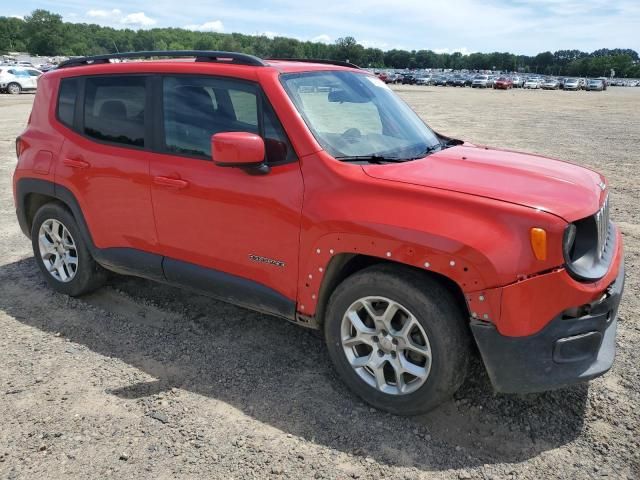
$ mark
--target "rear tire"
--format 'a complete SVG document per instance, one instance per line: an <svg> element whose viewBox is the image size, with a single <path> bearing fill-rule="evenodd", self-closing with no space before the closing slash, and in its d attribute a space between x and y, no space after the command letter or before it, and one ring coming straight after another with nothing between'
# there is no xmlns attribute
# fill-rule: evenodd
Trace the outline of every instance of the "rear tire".
<svg viewBox="0 0 640 480"><path fill-rule="evenodd" d="M92 291L103 285L107 277L107 273L105 269L95 262L89 251L82 234L73 216L68 210L58 203L49 203L41 207L37 212L34 218L31 230L32 245L36 262L48 284L58 292L73 296L78 296Z"/></svg>
<svg viewBox="0 0 640 480"><path fill-rule="evenodd" d="M351 390L372 406L399 415L415 415L425 413L449 399L462 384L466 374L470 349L470 337L466 324L467 320L459 304L451 293L437 281L423 273L390 265L380 265L367 268L349 277L339 285L329 299L324 325L325 336L330 357L341 378Z"/></svg>
<svg viewBox="0 0 640 480"><path fill-rule="evenodd" d="M11 94L16 95L20 94L22 91L22 87L17 83L13 82L8 84L6 88L7 92Z"/></svg>

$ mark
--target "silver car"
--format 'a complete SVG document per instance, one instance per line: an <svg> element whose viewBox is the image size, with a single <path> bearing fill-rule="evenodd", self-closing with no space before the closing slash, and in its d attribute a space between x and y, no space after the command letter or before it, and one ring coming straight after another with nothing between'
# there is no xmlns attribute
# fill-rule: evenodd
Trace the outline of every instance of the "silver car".
<svg viewBox="0 0 640 480"><path fill-rule="evenodd" d="M472 84L471 83L472 88L487 88L489 81L489 77L486 75L478 75L473 79Z"/></svg>
<svg viewBox="0 0 640 480"><path fill-rule="evenodd" d="M580 83L578 79L576 78L569 78L565 80L563 89L566 90L574 91L578 91L580 88Z"/></svg>

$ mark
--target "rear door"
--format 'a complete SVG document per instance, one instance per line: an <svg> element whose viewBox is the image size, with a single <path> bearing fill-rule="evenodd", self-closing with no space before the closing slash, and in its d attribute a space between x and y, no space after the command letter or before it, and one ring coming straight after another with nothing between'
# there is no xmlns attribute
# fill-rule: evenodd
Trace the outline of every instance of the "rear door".
<svg viewBox="0 0 640 480"><path fill-rule="evenodd" d="M142 251L153 251L158 247L152 209L149 176L148 130L150 126L147 104L147 87L148 77L139 75L110 75L62 79L59 92L57 119L64 131L65 140L59 155L55 173L55 181L71 190L80 205L97 248L126 248Z"/></svg>
<svg viewBox="0 0 640 480"><path fill-rule="evenodd" d="M263 285L289 299L296 299L298 248L303 192L303 183L299 163L282 127L257 84L240 80L198 76L165 76L158 87L161 113L155 131L160 132L157 145L158 153L151 161L152 197L160 247L166 258L163 263L168 279L189 283L188 276L206 269L205 276L212 271L223 273L218 278L230 281L236 290L241 286ZM213 134L227 131L246 131L262 135L265 140L270 173L262 174L237 168L216 166L211 160L210 139ZM207 288L204 280L199 287Z"/></svg>

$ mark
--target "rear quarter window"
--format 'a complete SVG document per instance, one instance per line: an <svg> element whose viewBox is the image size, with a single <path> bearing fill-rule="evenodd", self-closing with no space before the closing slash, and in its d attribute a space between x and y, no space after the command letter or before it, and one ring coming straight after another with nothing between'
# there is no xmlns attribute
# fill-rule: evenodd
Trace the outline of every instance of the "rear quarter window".
<svg viewBox="0 0 640 480"><path fill-rule="evenodd" d="M63 124L71 128L73 127L75 110L77 98L79 82L79 79L74 78L61 79L58 97L57 112L58 120Z"/></svg>

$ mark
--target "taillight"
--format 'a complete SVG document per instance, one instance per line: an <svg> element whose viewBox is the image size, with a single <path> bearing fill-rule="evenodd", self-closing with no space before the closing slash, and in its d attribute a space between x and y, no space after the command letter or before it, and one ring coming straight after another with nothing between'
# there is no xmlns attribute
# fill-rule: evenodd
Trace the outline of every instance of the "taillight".
<svg viewBox="0 0 640 480"><path fill-rule="evenodd" d="M15 143L16 155L17 159L19 160L22 153L26 150L27 146L26 142L20 137L18 136L16 139Z"/></svg>

